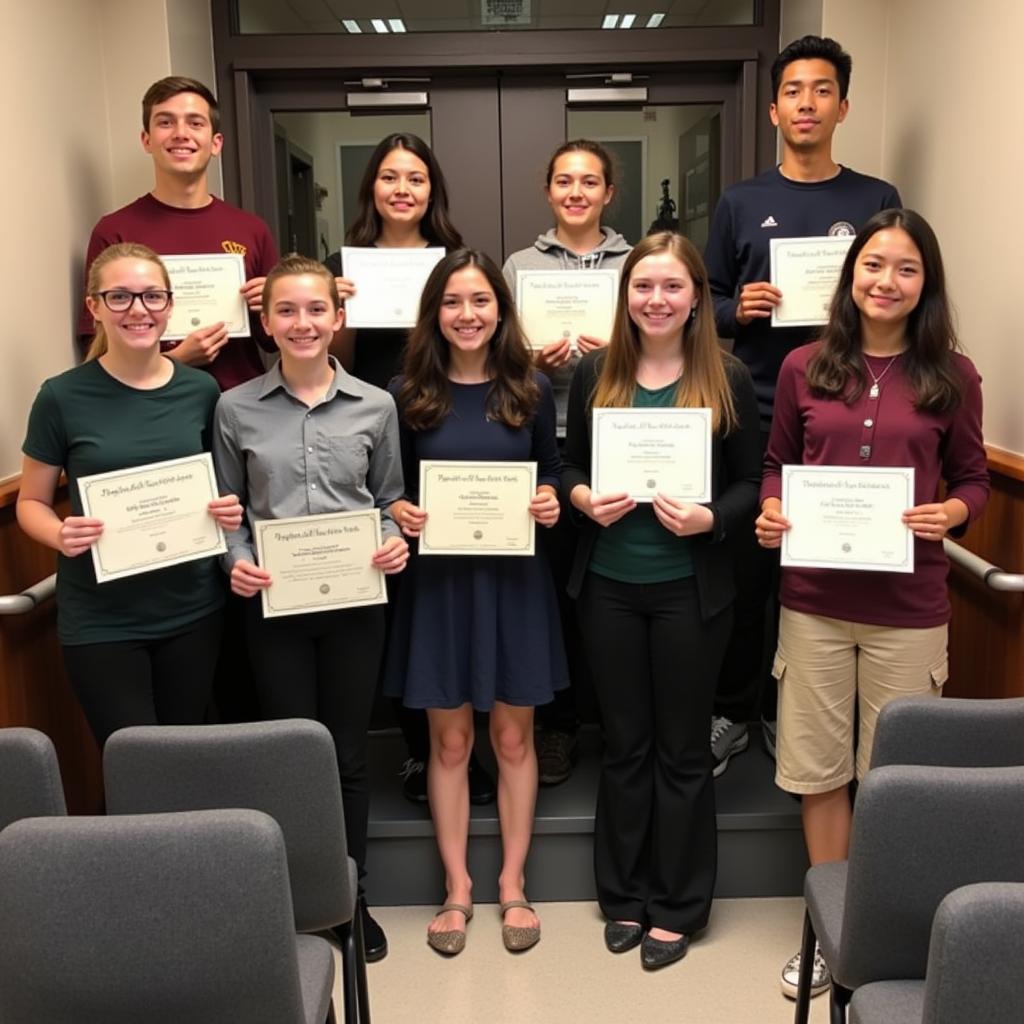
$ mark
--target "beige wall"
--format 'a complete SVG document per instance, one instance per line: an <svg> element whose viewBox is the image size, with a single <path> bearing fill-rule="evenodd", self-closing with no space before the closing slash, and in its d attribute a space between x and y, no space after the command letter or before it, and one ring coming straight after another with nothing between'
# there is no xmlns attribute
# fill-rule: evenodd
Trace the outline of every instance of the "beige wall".
<svg viewBox="0 0 1024 1024"><path fill-rule="evenodd" d="M0 60L8 85L6 138L15 147L4 167L3 209L4 243L0 248L0 278L5 298L5 318L0 343L0 478L19 472L26 414L42 380L70 366L73 356L71 324L78 307L82 256L92 223L111 202L107 91L102 49L103 35L97 0L35 0L31 3L6 3L5 31L0 36ZM16 93L12 83L21 83Z"/></svg>

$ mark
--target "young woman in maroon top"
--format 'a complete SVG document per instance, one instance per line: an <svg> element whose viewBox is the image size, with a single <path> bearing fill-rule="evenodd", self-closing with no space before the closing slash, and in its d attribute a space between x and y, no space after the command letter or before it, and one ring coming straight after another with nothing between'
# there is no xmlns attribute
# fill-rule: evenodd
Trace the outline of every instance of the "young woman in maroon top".
<svg viewBox="0 0 1024 1024"><path fill-rule="evenodd" d="M914 533L914 573L782 568L780 636L774 671L780 686L778 785L802 796L804 832L811 864L847 858L851 815L848 782L867 771L877 713L890 699L911 693L939 695L946 678L946 639L950 608L945 582L949 566L940 541L951 531L961 532L984 508L989 488L982 434L980 378L972 363L960 353L947 300L941 256L932 228L914 211L895 209L876 214L860 230L845 261L821 341L793 350L781 367L756 529L762 547L779 547L790 523L781 513L781 467L786 464L914 468L915 505L902 513L902 522ZM858 750L853 749L854 718L860 716Z"/></svg>

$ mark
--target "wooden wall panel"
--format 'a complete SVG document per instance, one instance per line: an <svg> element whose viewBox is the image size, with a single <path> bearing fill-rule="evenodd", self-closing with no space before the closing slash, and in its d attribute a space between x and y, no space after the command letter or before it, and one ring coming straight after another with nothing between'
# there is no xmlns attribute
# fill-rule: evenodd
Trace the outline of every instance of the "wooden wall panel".
<svg viewBox="0 0 1024 1024"><path fill-rule="evenodd" d="M57 749L69 812L92 815L102 811L102 778L99 750L68 684L56 635L56 609L53 600L25 615L0 616L0 726L30 726L50 735ZM56 553L28 539L16 525L12 487L0 494L0 593L13 595L54 572Z"/></svg>
<svg viewBox="0 0 1024 1024"><path fill-rule="evenodd" d="M1024 696L1024 594L995 591L954 565L949 576L953 613L950 634L950 680L945 692L951 696L994 697ZM992 494L986 512L959 543L1007 572L1024 573L1024 457L990 448L989 466L992 477Z"/></svg>

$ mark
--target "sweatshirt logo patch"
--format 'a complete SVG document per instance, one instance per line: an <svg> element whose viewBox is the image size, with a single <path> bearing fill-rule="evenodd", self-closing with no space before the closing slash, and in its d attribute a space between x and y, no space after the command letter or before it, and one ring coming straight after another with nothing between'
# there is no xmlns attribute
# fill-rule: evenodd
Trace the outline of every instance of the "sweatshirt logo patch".
<svg viewBox="0 0 1024 1024"><path fill-rule="evenodd" d="M833 237L851 237L856 235L856 230L853 224L847 221L838 221L829 227L827 234Z"/></svg>
<svg viewBox="0 0 1024 1024"><path fill-rule="evenodd" d="M245 256L247 253L247 247L241 243L229 240L225 240L221 242L222 250L226 253L239 254Z"/></svg>
<svg viewBox="0 0 1024 1024"><path fill-rule="evenodd" d="M764 228L778 227L778 223L772 215L770 215L759 225Z"/></svg>

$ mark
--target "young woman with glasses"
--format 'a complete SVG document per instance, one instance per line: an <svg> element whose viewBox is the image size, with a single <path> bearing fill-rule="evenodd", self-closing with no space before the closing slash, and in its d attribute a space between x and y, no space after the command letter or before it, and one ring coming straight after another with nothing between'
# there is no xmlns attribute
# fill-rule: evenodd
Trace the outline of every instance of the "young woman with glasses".
<svg viewBox="0 0 1024 1024"><path fill-rule="evenodd" d="M89 268L86 303L98 327L85 363L44 382L29 416L17 510L19 524L30 537L58 551L58 633L70 681L100 747L114 730L136 724L193 724L204 720L219 648L224 590L214 556L98 584L89 551L103 533L103 521L83 515L77 480L84 476L189 456L209 450L213 415L220 389L210 375L160 355L160 340L171 314L172 296L167 272L156 253L139 244L119 243L101 253ZM208 513L227 531L238 527L243 511L235 495L211 500ZM70 515L58 510L58 487L62 470L67 476Z"/></svg>

